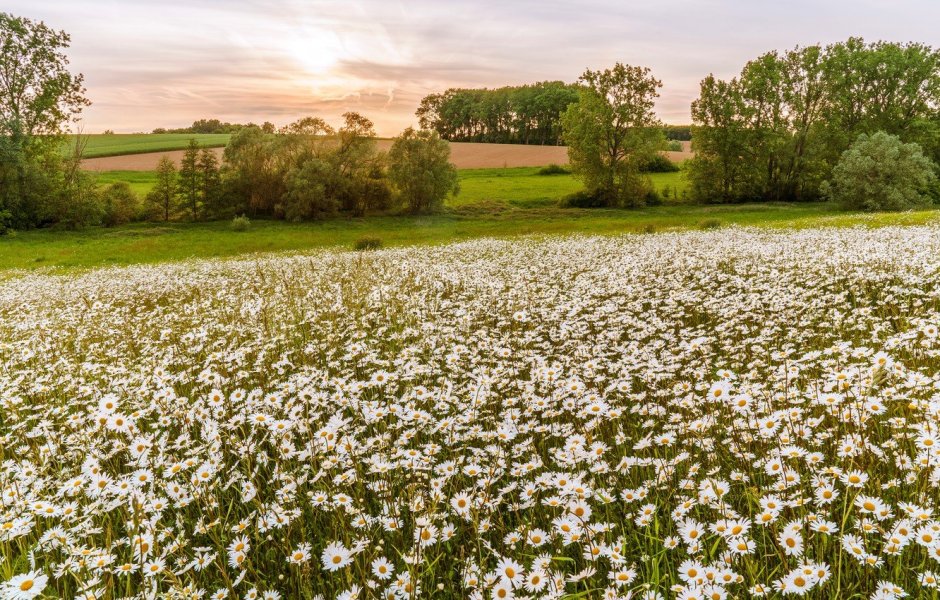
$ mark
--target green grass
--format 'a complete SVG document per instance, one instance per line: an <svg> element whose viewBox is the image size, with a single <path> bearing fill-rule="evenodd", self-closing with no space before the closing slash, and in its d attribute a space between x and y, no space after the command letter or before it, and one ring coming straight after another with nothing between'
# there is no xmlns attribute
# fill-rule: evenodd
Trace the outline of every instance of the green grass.
<svg viewBox="0 0 940 600"><path fill-rule="evenodd" d="M580 181L572 175L538 175L539 168L521 168L483 169L464 170L460 171L460 193L448 202L449 206L457 208L473 205L498 203L517 208L532 208L558 205L559 200L566 196L582 189ZM652 173L650 177L655 188L661 193L668 187L671 201L675 198L674 192L680 194L689 186L683 171L672 173Z"/></svg>
<svg viewBox="0 0 940 600"><path fill-rule="evenodd" d="M196 139L202 147L223 147L228 141L231 134L93 134L84 136L87 143L84 150L84 157L89 158L168 151L185 149L188 145L190 139ZM66 153L71 149L65 148Z"/></svg>
<svg viewBox="0 0 940 600"><path fill-rule="evenodd" d="M772 203L724 206L681 205L671 197L664 206L633 210L571 209L558 207L559 199L582 188L573 175L537 175L538 168L464 170L460 172L461 193L448 201L444 214L425 217L377 216L360 219L343 218L317 223L294 224L275 221L254 221L247 232L233 232L228 222L204 223L136 224L115 229L95 228L75 232L39 230L0 239L0 269L75 268L181 260L196 257L222 257L256 252L300 250L332 246L351 247L361 237L377 237L384 246L440 243L483 236L506 237L523 234L607 234L711 227L732 224L771 227L793 227L910 224L919 224L940 219L938 212L860 214L842 212L829 203L801 204ZM142 198L153 185L154 172L112 171L97 174L100 185L125 180ZM681 192L688 185L683 172L651 175L657 190L668 188Z"/></svg>
<svg viewBox="0 0 940 600"><path fill-rule="evenodd" d="M459 171L460 193L448 202L449 206L458 207L480 203L499 202L518 208L530 208L557 204L558 199L582 189L581 183L571 175L537 175L539 168L517 168L472 169Z"/></svg>
<svg viewBox="0 0 940 600"><path fill-rule="evenodd" d="M556 206L561 198L582 189L581 183L572 175L537 175L539 168L524 167L516 168L469 169L459 171L461 192L448 201L448 206L459 208L471 205L482 205L518 208L532 208ZM142 197L151 189L157 179L154 171L104 171L96 174L99 183L105 185L120 181L127 181L133 190ZM665 188L680 193L688 186L684 172L651 174L653 185L662 193ZM668 201L674 201L672 196Z"/></svg>
<svg viewBox="0 0 940 600"><path fill-rule="evenodd" d="M152 171L103 171L94 174L99 185L105 186L114 183L123 181L128 183L133 190L142 200L152 188L156 181L156 172Z"/></svg>
<svg viewBox="0 0 940 600"><path fill-rule="evenodd" d="M93 228L74 232L46 230L23 232L0 238L0 269L75 268L182 260L192 258L223 257L255 252L288 251L337 246L350 248L357 239L367 236L379 238L384 246L434 244L478 237L508 237L531 234L612 234L699 228L716 218L722 225L742 225L791 228L864 225L871 226L923 224L940 220L940 211L865 214L841 212L829 203L801 204L768 203L730 206L663 206L632 210L538 208L509 208L504 210L463 213L453 209L447 214L425 217L379 216L362 219L337 219L324 222L297 224L272 221L254 221L247 232L233 232L227 222L205 223L136 224L115 229Z"/></svg>

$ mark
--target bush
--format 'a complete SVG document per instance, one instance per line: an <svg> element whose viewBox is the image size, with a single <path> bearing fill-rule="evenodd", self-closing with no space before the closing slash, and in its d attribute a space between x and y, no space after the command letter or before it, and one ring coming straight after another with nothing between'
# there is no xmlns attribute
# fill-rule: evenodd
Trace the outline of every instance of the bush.
<svg viewBox="0 0 940 600"><path fill-rule="evenodd" d="M442 208L446 196L459 193L459 185L457 169L450 161L450 145L434 131L417 131L408 127L400 136L395 139L387 155L388 165L388 176L409 211L414 214L437 211Z"/></svg>
<svg viewBox="0 0 940 600"><path fill-rule="evenodd" d="M827 197L849 209L874 210L902 210L923 206L930 201L930 189L936 183L935 164L922 153L921 147L914 143L904 143L897 137L881 131L870 135L862 134L843 154L833 170L832 180L823 185L823 192Z"/></svg>
<svg viewBox="0 0 940 600"><path fill-rule="evenodd" d="M240 215L233 218L230 224L231 229L236 232L243 232L247 231L250 227L250 221L248 217L244 215Z"/></svg>
<svg viewBox="0 0 940 600"><path fill-rule="evenodd" d="M656 189L649 187L635 192L641 200L629 205L618 204L615 199L611 199L605 196L604 192L600 190L596 191L582 190L563 197L559 203L560 207L575 208L633 208L645 206L658 206L662 204L662 197Z"/></svg>
<svg viewBox="0 0 940 600"><path fill-rule="evenodd" d="M354 250L362 251L376 250L382 248L382 242L380 238L372 236L366 236L360 238L355 241L353 246Z"/></svg>
<svg viewBox="0 0 940 600"><path fill-rule="evenodd" d="M0 235L7 235L14 231L11 224L13 220L13 216L11 212L7 210L0 210Z"/></svg>
<svg viewBox="0 0 940 600"><path fill-rule="evenodd" d="M541 168L537 172L537 174L543 176L560 175L564 175L571 174L570 169L560 165L553 163L549 165Z"/></svg>
<svg viewBox="0 0 940 600"><path fill-rule="evenodd" d="M106 188L101 194L102 216L102 224L107 227L111 227L128 223L136 217L140 210L140 202L138 197L127 182L115 182Z"/></svg>
<svg viewBox="0 0 940 600"><path fill-rule="evenodd" d="M334 192L342 186L343 182L338 171L325 160L311 156L289 171L286 177L286 192L282 198L283 216L290 221L298 221L310 219L322 219L336 214L341 207L340 200Z"/></svg>
<svg viewBox="0 0 940 600"><path fill-rule="evenodd" d="M647 206L659 206L663 204L663 199L659 192L655 188L651 188L646 192L645 197L645 202Z"/></svg>
<svg viewBox="0 0 940 600"><path fill-rule="evenodd" d="M47 208L50 212L48 221L57 227L72 230L101 223L103 209L99 190L92 175L86 172L75 169L66 173L64 183L51 204Z"/></svg>
<svg viewBox="0 0 940 600"><path fill-rule="evenodd" d="M676 152L683 152L683 146L680 141L674 140L669 140L667 143L667 151Z"/></svg>
<svg viewBox="0 0 940 600"><path fill-rule="evenodd" d="M660 154L655 154L647 160L647 162L642 166L641 171L643 172L660 173L677 172L681 169L677 164Z"/></svg>

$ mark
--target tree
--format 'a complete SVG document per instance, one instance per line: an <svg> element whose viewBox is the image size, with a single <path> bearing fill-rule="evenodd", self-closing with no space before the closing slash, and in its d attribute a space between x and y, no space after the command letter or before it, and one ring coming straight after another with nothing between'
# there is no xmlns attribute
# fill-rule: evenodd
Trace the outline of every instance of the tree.
<svg viewBox="0 0 940 600"><path fill-rule="evenodd" d="M443 139L453 141L472 141L497 143L548 144L556 145L561 143L560 117L567 107L578 100L578 87L558 81L547 81L528 85L486 89L449 89L442 93L429 95L422 99L416 112L421 129L435 129Z"/></svg>
<svg viewBox="0 0 940 600"><path fill-rule="evenodd" d="M388 174L393 185L412 213L430 212L439 209L448 195L459 193L458 173L455 166L450 163L450 145L434 131L407 129L395 139L388 153Z"/></svg>
<svg viewBox="0 0 940 600"><path fill-rule="evenodd" d="M200 147L196 139L190 139L189 143L180 162L180 166L178 174L178 192L181 205L187 208L193 221L198 220L202 186L199 167L200 153Z"/></svg>
<svg viewBox="0 0 940 600"><path fill-rule="evenodd" d="M903 210L925 205L929 202L928 188L936 182L936 165L924 155L920 146L914 143L904 143L897 137L881 131L870 135L862 134L842 155L834 169L832 181L825 188L829 197L847 208L869 210Z"/></svg>
<svg viewBox="0 0 940 600"><path fill-rule="evenodd" d="M165 221L169 221L176 208L176 200L178 195L177 182L177 170L172 160L164 155L159 161L156 171L157 179L155 185L147 195L146 199L149 206Z"/></svg>
<svg viewBox="0 0 940 600"><path fill-rule="evenodd" d="M351 211L354 216L362 216L368 211L386 202L390 194L382 179L382 169L384 157L377 148L373 121L355 112L348 112L343 115L344 123L337 133L338 146L330 155L329 160L339 179L335 191L344 210Z"/></svg>
<svg viewBox="0 0 940 600"><path fill-rule="evenodd" d="M700 97L692 104L695 156L688 166L692 193L700 200L716 202L755 200L813 200L820 197L822 186L845 150L859 134L882 130L899 137L901 141L920 143L928 156L940 161L940 122L936 108L940 102L940 53L921 44L866 43L858 37L825 47L817 45L794 49L784 53L768 52L746 64L737 78L722 82L710 76L702 80Z"/></svg>
<svg viewBox="0 0 940 600"><path fill-rule="evenodd" d="M826 126L827 158L834 163L859 134L883 131L900 137L902 141L918 143L935 162L940 161L940 123L937 110L940 99L940 52L923 44L913 43L901 44L881 41L867 45L862 38L851 38L846 41L828 47L825 75L827 101L821 117Z"/></svg>
<svg viewBox="0 0 940 600"><path fill-rule="evenodd" d="M227 217L223 200L220 170L218 160L212 149L206 147L201 151L197 165L201 202L207 214L213 217Z"/></svg>
<svg viewBox="0 0 940 600"><path fill-rule="evenodd" d="M693 147L695 154L687 164L692 193L696 198L712 202L731 202L759 195L753 183L757 176L752 172L758 167L756 157L752 156L751 132L745 111L744 98L737 78L727 83L710 75L701 82L700 97L693 102L691 110L693 119L696 124L693 130Z"/></svg>
<svg viewBox="0 0 940 600"><path fill-rule="evenodd" d="M286 191L283 198L284 216L292 220L324 217L341 210L349 211L356 216L361 216L371 209L386 203L389 193L381 177L382 154L378 153L373 122L354 111L343 114L344 124L335 134L321 119L307 118L288 126L285 133L298 138L287 147L289 156L293 156L293 165L286 174Z"/></svg>
<svg viewBox="0 0 940 600"><path fill-rule="evenodd" d="M134 219L139 207L139 199L127 182L119 181L108 186L101 194L102 222L105 226L110 227L127 223Z"/></svg>
<svg viewBox="0 0 940 600"><path fill-rule="evenodd" d="M63 50L69 46L70 39L67 33L49 28L43 23L0 12L0 165L0 228L6 226L29 227L39 225L45 219L56 218L55 212L44 209L44 205L54 201L56 195L61 195L64 167L59 152L67 124L73 121L90 102L84 96L83 78L81 74L75 75L68 70L69 61Z"/></svg>
<svg viewBox="0 0 940 600"><path fill-rule="evenodd" d="M311 155L286 174L286 189L283 200L284 217L288 220L295 221L324 218L335 214L340 209L340 200L333 191L335 174L328 162Z"/></svg>
<svg viewBox="0 0 940 600"><path fill-rule="evenodd" d="M587 70L579 80L582 85L578 102L569 106L562 117L563 134L573 172L583 181L589 193L597 198L599 204L607 206L637 206L643 204L651 188L648 177L641 174L640 169L663 145L662 125L655 116L653 109L661 82L650 75L650 69L617 63L613 68L602 71Z"/></svg>
<svg viewBox="0 0 940 600"><path fill-rule="evenodd" d="M286 149L302 143L302 135L285 131L282 135L272 136L264 134L259 127L246 127L233 134L223 153L224 168L222 174L226 197L230 202L229 208L236 214L244 213L255 214L273 214L285 191L285 175L292 161Z"/></svg>

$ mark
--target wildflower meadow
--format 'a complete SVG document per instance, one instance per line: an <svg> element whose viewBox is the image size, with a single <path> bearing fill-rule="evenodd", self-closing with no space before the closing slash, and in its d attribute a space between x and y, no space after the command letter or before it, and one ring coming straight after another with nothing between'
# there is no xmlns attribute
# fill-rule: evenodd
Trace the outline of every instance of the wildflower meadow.
<svg viewBox="0 0 940 600"><path fill-rule="evenodd" d="M740 598L940 598L940 227L780 231L734 228L682 233L470 242L434 247L355 252L334 251L95 270L65 275L8 274L0 287L0 598L384 599L508 599L565 598L716 600Z"/></svg>

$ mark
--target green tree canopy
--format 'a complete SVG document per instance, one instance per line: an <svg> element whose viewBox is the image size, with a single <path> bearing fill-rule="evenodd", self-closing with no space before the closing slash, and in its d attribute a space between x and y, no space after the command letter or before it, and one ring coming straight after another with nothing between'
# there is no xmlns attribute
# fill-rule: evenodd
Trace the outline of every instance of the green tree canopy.
<svg viewBox="0 0 940 600"><path fill-rule="evenodd" d="M689 164L689 176L693 192L700 200L724 202L751 200L812 200L820 197L821 188L841 155L860 134L884 131L906 142L917 142L934 161L940 159L940 53L925 45L881 42L868 45L858 37L828 46L799 47L783 53L769 52L746 64L738 77L723 82L710 75L702 81L699 98L692 103L694 157Z"/></svg>
<svg viewBox="0 0 940 600"><path fill-rule="evenodd" d="M152 213L165 221L169 221L176 211L178 204L178 173L175 165L169 157L163 156L160 160L156 169L157 177L156 182L145 198Z"/></svg>
<svg viewBox="0 0 940 600"><path fill-rule="evenodd" d="M843 154L833 170L832 180L824 188L830 198L849 209L876 210L902 210L925 205L930 202L929 187L936 182L935 165L923 154L919 144L902 142L899 137L882 132L877 132L871 135L862 134Z"/></svg>
<svg viewBox="0 0 940 600"><path fill-rule="evenodd" d="M581 87L578 102L569 106L562 118L563 131L573 172L581 178L589 192L597 197L600 203L609 206L636 206L644 203L650 189L649 178L640 172L664 144L662 125L654 114L654 101L662 84L650 74L650 69L617 63L613 68L600 71L587 70L580 79Z"/></svg>
<svg viewBox="0 0 940 600"><path fill-rule="evenodd" d="M84 96L83 77L68 70L69 61L64 51L69 45L70 39L67 33L53 29L42 23L0 12L0 230L6 226L30 227L57 220L63 212L62 199L67 195L63 189L72 178L64 171L73 171L59 154L62 137L67 128L90 102Z"/></svg>
<svg viewBox="0 0 940 600"><path fill-rule="evenodd" d="M411 213L431 212L439 209L448 195L459 192L458 176L456 168L450 161L450 151L449 144L433 131L408 128L395 140L388 154L388 177Z"/></svg>
<svg viewBox="0 0 940 600"><path fill-rule="evenodd" d="M528 85L486 89L473 89L451 88L442 93L432 94L423 98L416 112L421 129L435 130L444 140L496 143L510 143L556 145L561 144L561 130L560 117L567 107L578 100L578 86L556 81L547 81Z"/></svg>

